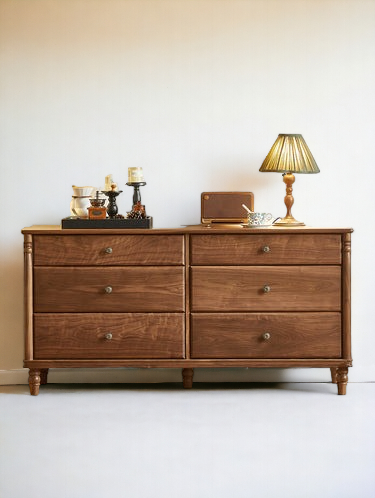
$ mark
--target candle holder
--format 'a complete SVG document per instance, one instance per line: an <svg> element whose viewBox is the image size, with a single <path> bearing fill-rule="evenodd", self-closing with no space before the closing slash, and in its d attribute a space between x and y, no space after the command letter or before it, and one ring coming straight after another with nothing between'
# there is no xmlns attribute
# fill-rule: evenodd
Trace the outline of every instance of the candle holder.
<svg viewBox="0 0 375 498"><path fill-rule="evenodd" d="M134 188L133 197L133 202L132 211L128 214L128 218L135 218L137 219L146 218L145 206L141 204L141 198L140 187L146 185L146 182L127 182L126 185L131 186Z"/></svg>
<svg viewBox="0 0 375 498"><path fill-rule="evenodd" d="M111 219L115 218L118 212L118 208L116 202L116 197L123 191L117 191L115 190L117 186L116 184L112 184L111 187L112 190L108 191L102 191L102 193L106 195L108 198L107 213L109 218Z"/></svg>
<svg viewBox="0 0 375 498"><path fill-rule="evenodd" d="M146 185L146 182L127 182L126 185L135 187L134 188L133 199L133 206L137 204L138 202L141 203L141 200L140 187Z"/></svg>

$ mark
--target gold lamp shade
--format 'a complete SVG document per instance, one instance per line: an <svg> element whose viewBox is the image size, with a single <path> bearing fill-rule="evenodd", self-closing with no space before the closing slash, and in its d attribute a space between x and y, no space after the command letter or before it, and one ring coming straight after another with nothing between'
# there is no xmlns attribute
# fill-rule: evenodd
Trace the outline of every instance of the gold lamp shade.
<svg viewBox="0 0 375 498"><path fill-rule="evenodd" d="M294 202L292 194L292 186L295 180L294 173L302 173L306 174L315 173L319 173L320 171L302 135L298 134L279 134L269 153L263 162L259 171L264 172L276 172L283 173L283 180L286 185L286 194L284 201L287 208L287 215L283 218L274 224L278 226L300 226L305 224L296 220L291 213L291 208Z"/></svg>

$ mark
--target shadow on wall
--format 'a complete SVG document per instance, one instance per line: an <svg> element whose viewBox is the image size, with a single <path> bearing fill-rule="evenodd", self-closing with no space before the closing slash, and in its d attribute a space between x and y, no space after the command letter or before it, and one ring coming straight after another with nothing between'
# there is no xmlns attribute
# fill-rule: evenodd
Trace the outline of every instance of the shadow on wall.
<svg viewBox="0 0 375 498"><path fill-rule="evenodd" d="M19 244L6 247L2 252L0 263L1 286L0 293L0 370L16 369L22 368L23 352L23 250L22 238Z"/></svg>

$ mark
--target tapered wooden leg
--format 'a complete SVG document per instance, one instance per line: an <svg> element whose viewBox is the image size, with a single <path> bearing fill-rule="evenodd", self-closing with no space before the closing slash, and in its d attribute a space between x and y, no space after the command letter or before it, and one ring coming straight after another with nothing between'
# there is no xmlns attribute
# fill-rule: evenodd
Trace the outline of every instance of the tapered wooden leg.
<svg viewBox="0 0 375 498"><path fill-rule="evenodd" d="M345 395L346 393L346 388L348 380L348 367L338 367L337 370L337 376L338 394L341 395Z"/></svg>
<svg viewBox="0 0 375 498"><path fill-rule="evenodd" d="M39 388L41 381L41 369L31 368L29 370L29 382L30 394L35 396L39 394Z"/></svg>
<svg viewBox="0 0 375 498"><path fill-rule="evenodd" d="M41 369L40 374L41 381L40 384L43 385L47 384L47 378L49 369L47 368L45 369Z"/></svg>
<svg viewBox="0 0 375 498"><path fill-rule="evenodd" d="M185 388L192 388L193 384L193 378L194 372L193 368L184 368L183 370L182 368L183 386Z"/></svg>
<svg viewBox="0 0 375 498"><path fill-rule="evenodd" d="M337 367L334 367L330 368L331 373L332 383L337 384Z"/></svg>

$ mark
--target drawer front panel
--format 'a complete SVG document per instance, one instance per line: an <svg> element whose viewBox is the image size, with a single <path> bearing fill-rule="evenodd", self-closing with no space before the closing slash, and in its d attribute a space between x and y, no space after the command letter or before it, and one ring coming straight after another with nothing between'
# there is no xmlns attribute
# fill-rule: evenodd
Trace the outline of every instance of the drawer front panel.
<svg viewBox="0 0 375 498"><path fill-rule="evenodd" d="M260 265L303 264L336 265L341 264L341 236L337 234L266 234L245 234L241 235L223 234L191 235L191 248L190 261L192 265Z"/></svg>
<svg viewBox="0 0 375 498"><path fill-rule="evenodd" d="M340 311L341 305L341 268L336 266L274 267L260 267L191 267L191 301L192 311Z"/></svg>
<svg viewBox="0 0 375 498"><path fill-rule="evenodd" d="M174 267L125 267L121 268L63 267L34 267L34 312L143 312L184 311L184 267Z"/></svg>
<svg viewBox="0 0 375 498"><path fill-rule="evenodd" d="M242 314L238 313L220 314L208 313L192 314L191 321L191 357L197 359L202 358L341 358L341 313L292 313Z"/></svg>
<svg viewBox="0 0 375 498"><path fill-rule="evenodd" d="M98 313L74 314L34 314L34 359L138 359L151 359L184 358L184 315L167 313L161 314L150 313L146 314L139 313L121 314L112 313L102 314Z"/></svg>
<svg viewBox="0 0 375 498"><path fill-rule="evenodd" d="M34 249L34 264L38 266L71 266L82 265L86 266L95 265L113 266L120 265L184 265L184 239L182 235L35 235L33 239Z"/></svg>

